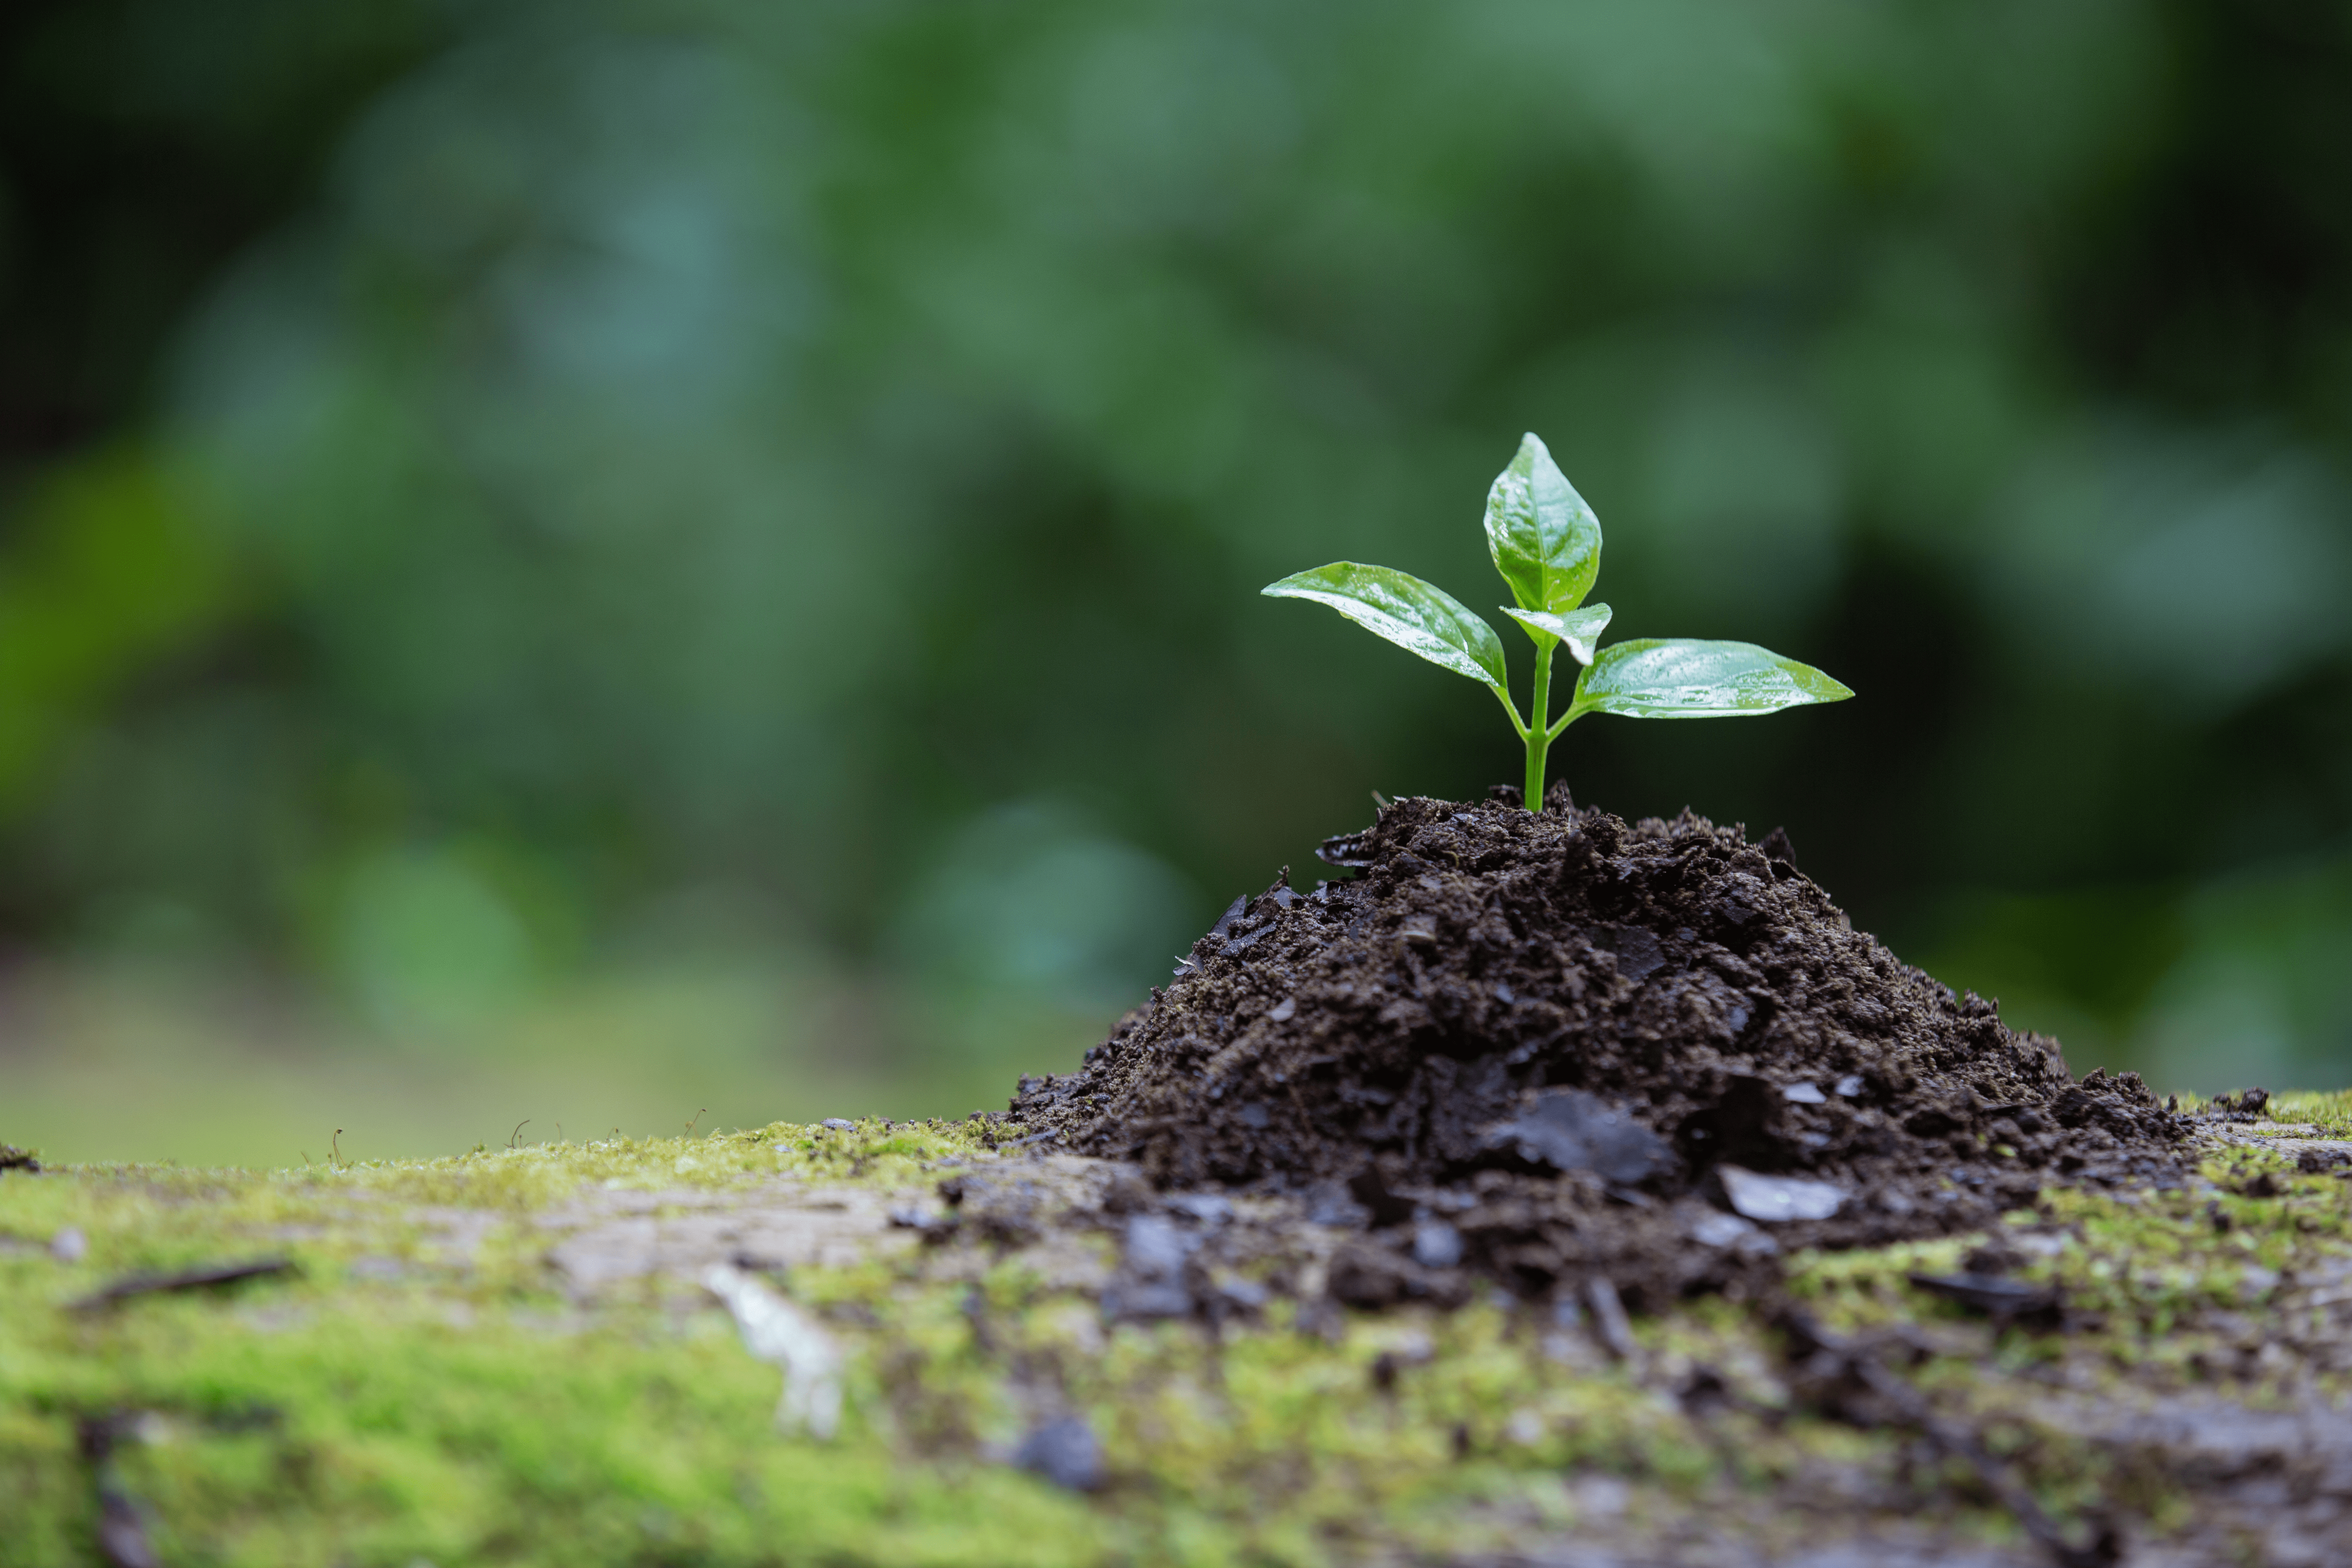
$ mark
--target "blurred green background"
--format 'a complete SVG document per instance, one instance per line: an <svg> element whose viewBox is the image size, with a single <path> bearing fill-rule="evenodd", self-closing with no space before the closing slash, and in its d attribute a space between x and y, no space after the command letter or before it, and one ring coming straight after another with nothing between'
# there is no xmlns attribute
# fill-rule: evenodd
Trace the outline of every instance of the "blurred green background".
<svg viewBox="0 0 2352 1568"><path fill-rule="evenodd" d="M296 1161L438 1152L483 1142L1000 1105L1016 1070L1065 1068L1231 897L1370 817L1369 791L1466 795L1517 775L1514 742L1482 693L1257 586L1336 556L1391 563L1487 605L1478 506L1523 429L1539 431L1603 519L1615 634L1749 637L1828 668L1861 700L1749 725L1580 724L1553 756L1583 802L1788 827L1807 869L1900 952L2064 1039L2074 1067L2140 1068L2163 1089L2352 1079L2352 7L2307 0L1921 4L814 0L20 0L0 36L0 1136L71 1158Z"/></svg>

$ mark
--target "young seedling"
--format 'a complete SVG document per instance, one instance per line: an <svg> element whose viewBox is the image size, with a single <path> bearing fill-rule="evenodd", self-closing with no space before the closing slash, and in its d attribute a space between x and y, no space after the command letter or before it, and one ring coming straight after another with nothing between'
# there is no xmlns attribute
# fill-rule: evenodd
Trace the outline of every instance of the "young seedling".
<svg viewBox="0 0 2352 1568"><path fill-rule="evenodd" d="M1590 711L1662 720L1751 715L1851 697L1851 689L1816 669L1745 642L1671 638L1635 639L1600 648L1596 642L1612 617L1609 605L1582 604L1597 577L1601 535L1597 518L1552 459L1542 441L1530 432L1489 491L1484 522L1491 557L1517 603L1500 607L1525 629L1537 647L1529 718L1522 718L1509 693L1503 646L1489 624L1446 593L1410 574L1386 567L1341 561L1285 578L1261 590L1267 596L1305 598L1328 605L1362 626L1428 660L1486 685L1503 705L1527 752L1523 801L1530 811L1541 809L1549 746L1570 723ZM1551 718L1550 677L1554 652L1564 644L1582 668L1566 711Z"/></svg>

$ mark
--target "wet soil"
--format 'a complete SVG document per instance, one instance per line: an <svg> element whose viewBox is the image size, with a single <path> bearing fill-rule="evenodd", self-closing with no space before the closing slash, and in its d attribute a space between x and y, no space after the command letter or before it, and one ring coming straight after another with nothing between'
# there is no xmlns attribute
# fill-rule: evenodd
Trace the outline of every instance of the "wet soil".
<svg viewBox="0 0 2352 1568"><path fill-rule="evenodd" d="M1154 1188L1282 1194L1350 1237L1329 1266L1329 1293L1349 1305L1465 1299L1480 1279L1525 1295L1656 1308L1683 1294L1766 1286L1786 1248L1856 1247L1980 1228L2052 1184L2168 1186L2179 1182L2190 1126L2156 1101L2136 1075L2071 1077L2055 1041L2005 1026L1993 1002L1954 992L1860 931L1801 870L1780 830L1759 844L1687 812L1672 823L1577 808L1558 787L1541 814L1524 812L1509 789L1476 804L1407 798L1383 808L1369 831L1327 841L1320 858L1353 874L1302 892L1283 880L1229 909L1150 1003L1129 1014L1074 1074L1024 1079L1012 1114L1069 1151L1135 1163Z"/></svg>

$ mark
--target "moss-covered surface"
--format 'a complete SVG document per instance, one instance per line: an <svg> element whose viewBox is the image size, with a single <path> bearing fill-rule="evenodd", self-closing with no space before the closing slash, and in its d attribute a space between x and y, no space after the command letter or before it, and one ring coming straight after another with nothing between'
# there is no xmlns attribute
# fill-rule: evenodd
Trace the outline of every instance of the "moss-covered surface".
<svg viewBox="0 0 2352 1568"><path fill-rule="evenodd" d="M2336 1140L2352 1138L2352 1089L2329 1091L2289 1091L2272 1097L2265 1110L2268 1125L2274 1128L2295 1124L2310 1125L2315 1137ZM2190 1096L2189 1105L2204 1103Z"/></svg>
<svg viewBox="0 0 2352 1568"><path fill-rule="evenodd" d="M1459 1310L1343 1316L1277 1298L1249 1321L1106 1323L1092 1291L1115 1247L1108 1231L922 1243L882 1227L781 1278L852 1352L843 1426L830 1443L777 1429L778 1371L755 1360L689 1270L655 1266L589 1287L549 1263L552 1239L746 1202L855 1217L846 1195L919 1201L948 1165L1013 1171L1033 1159L1001 1125L866 1123L847 1131L785 1126L690 1139L546 1144L441 1160L253 1172L94 1166L0 1178L0 1566L96 1562L102 1492L135 1512L163 1561L176 1563L1073 1563L1480 1560L1556 1542L1791 1543L1841 1535L1885 1544L1975 1542L1995 1560L2035 1560L1983 1477L1899 1420L1865 1430L1811 1396L1762 1304L1702 1300L1636 1323L1629 1357L1550 1309L1491 1297ZM2168 1436L2192 1408L2278 1415L2343 1410L2352 1342L2351 1184L2259 1146L2264 1136L2352 1133L2352 1096L2282 1096L2182 1189L2110 1194L2055 1191L2001 1227L2021 1278L2061 1287L2070 1313L2063 1331L1998 1326L1911 1286L1909 1274L1952 1270L1985 1237L1790 1260L1788 1298L1830 1331L1868 1347L2063 1523L2110 1508L2145 1546L2275 1560L2279 1513ZM1074 1413L1101 1436L1108 1480L1091 1495L1064 1490L1008 1463L1024 1429ZM299 1273L79 1310L71 1304L121 1276L264 1255L290 1257ZM96 1458L78 1434L97 1420L121 1438Z"/></svg>

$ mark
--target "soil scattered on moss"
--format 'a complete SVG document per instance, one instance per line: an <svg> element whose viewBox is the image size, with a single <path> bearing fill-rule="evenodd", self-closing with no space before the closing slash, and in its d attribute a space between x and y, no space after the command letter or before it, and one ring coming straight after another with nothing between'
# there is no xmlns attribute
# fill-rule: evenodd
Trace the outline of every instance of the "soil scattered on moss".
<svg viewBox="0 0 2352 1568"><path fill-rule="evenodd" d="M2055 1041L2007 1028L1991 1002L1955 993L1861 932L1805 875L1778 829L1759 846L1694 815L1629 824L1556 791L1542 814L1525 813L1507 789L1479 804L1406 798L1383 809L1370 830L1327 841L1318 855L1357 875L1301 893L1284 880L1228 910L1149 1005L1132 1012L1074 1074L1024 1079L1012 1112L1074 1151L1137 1162L1160 1189L1220 1187L1301 1195L1325 1221L1359 1233L1332 1265L1331 1293L1352 1305L1462 1298L1479 1276L1528 1295L1610 1293L1639 1308L1715 1289L1745 1295L1789 1248L1867 1247L1983 1227L2048 1184L2174 1185L2189 1129L2132 1075L2070 1077Z"/></svg>

